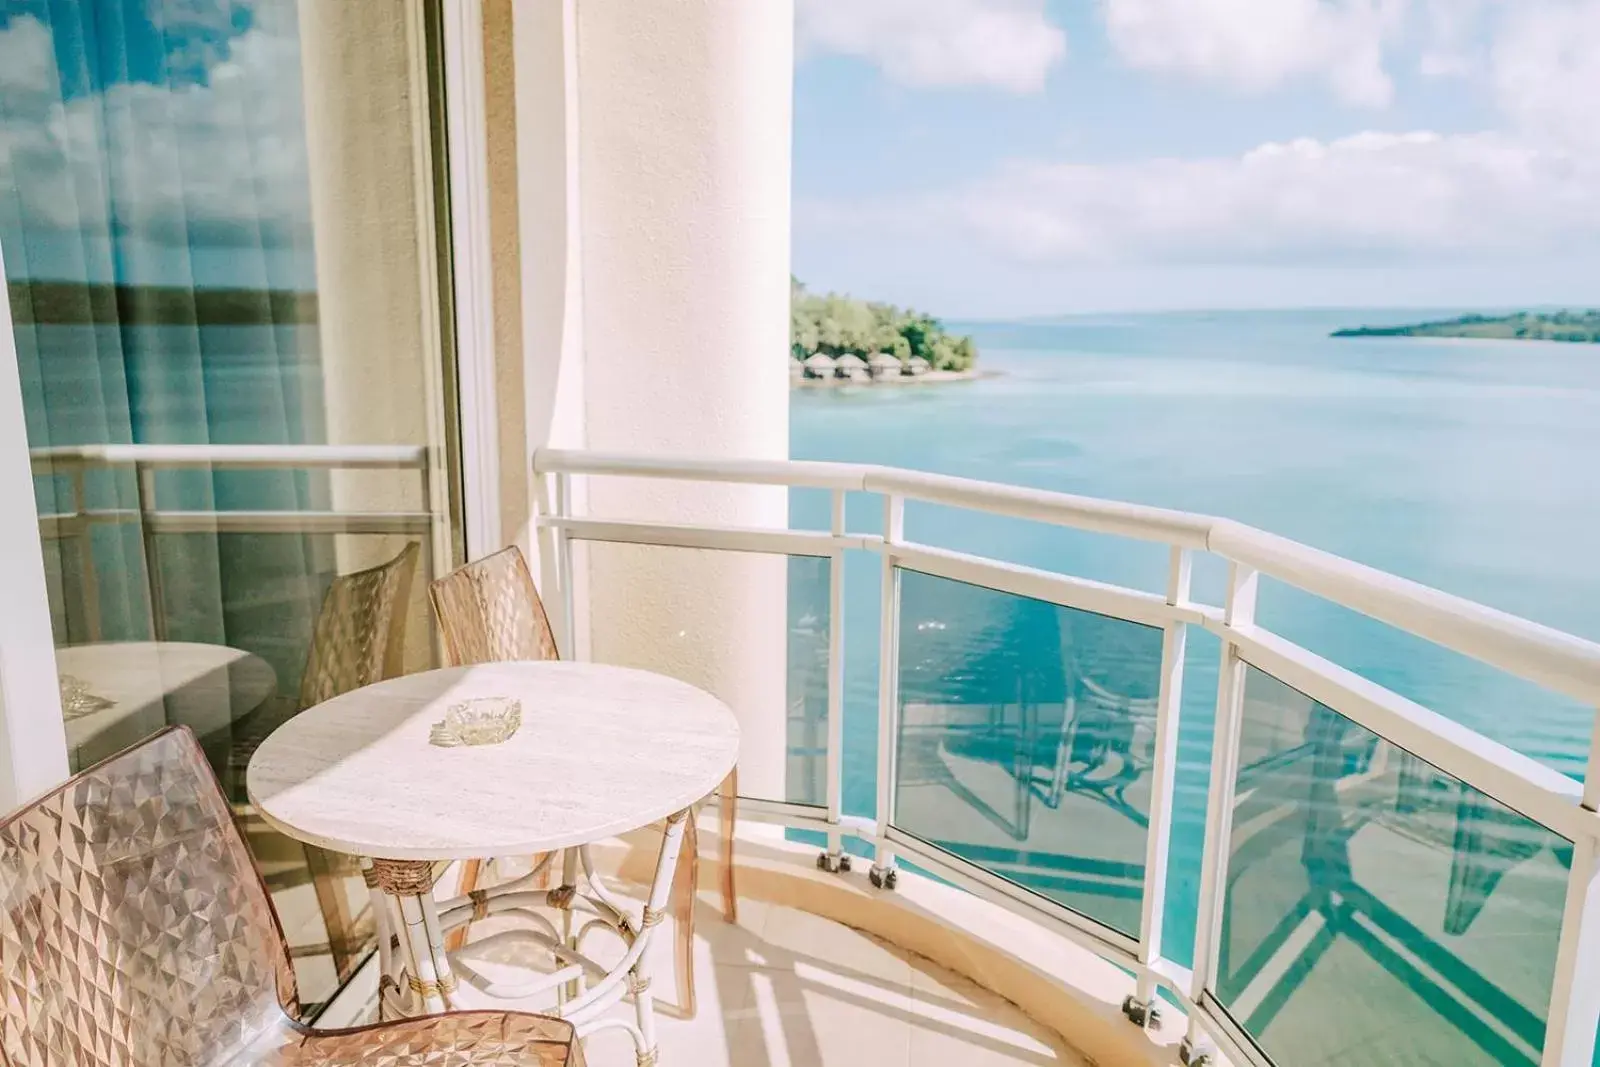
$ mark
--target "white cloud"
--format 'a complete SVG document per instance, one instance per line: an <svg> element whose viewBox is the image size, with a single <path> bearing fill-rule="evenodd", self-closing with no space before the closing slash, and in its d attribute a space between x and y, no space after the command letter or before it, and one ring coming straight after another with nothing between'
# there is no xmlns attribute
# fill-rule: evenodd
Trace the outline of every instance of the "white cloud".
<svg viewBox="0 0 1600 1067"><path fill-rule="evenodd" d="M986 249L996 262L1045 268L1119 264L1152 268L1184 264L1330 266L1504 264L1570 257L1600 238L1600 0L1419 0L1405 30L1420 62L1440 74L1471 72L1482 78L1506 121L1501 129L1461 134L1366 132L1330 140L1305 138L1263 145L1239 155L1106 163L1023 159L1002 164L980 181L907 200L805 206L803 224L868 233L875 227L904 235L941 226ZM1221 79L1244 88L1265 88L1295 76L1324 76L1349 99L1377 103L1389 92L1382 51L1404 16L1397 0L1102 0L1113 42L1137 66Z"/></svg>
<svg viewBox="0 0 1600 1067"><path fill-rule="evenodd" d="M910 86L988 86L1019 94L1042 90L1049 70L1066 54L1066 35L1047 18L1044 0L798 0L797 35L801 48L861 57L879 66L889 79Z"/></svg>
<svg viewBox="0 0 1600 1067"><path fill-rule="evenodd" d="M1593 152L1600 151L1600 0L1520 0L1506 11L1505 20L1492 51L1493 84L1500 107L1526 135L1547 142L1569 145Z"/></svg>
<svg viewBox="0 0 1600 1067"><path fill-rule="evenodd" d="M17 106L34 107L55 89L56 77L50 31L32 15L15 18L4 31L0 31L0 97L8 102L7 107Z"/></svg>
<svg viewBox="0 0 1600 1067"><path fill-rule="evenodd" d="M54 54L49 29L31 17L14 18L0 35L0 208L14 228L18 209L30 227L103 234L114 222L116 230L168 244L259 245L302 241L310 218L303 112L299 87L299 52L292 21L264 16L254 28L231 40L226 56L207 69L207 82L174 86L119 82L103 92L62 101L54 76Z"/></svg>
<svg viewBox="0 0 1600 1067"><path fill-rule="evenodd" d="M1497 0L1423 0L1420 15L1420 52L1417 63L1418 71L1428 77L1468 77L1481 72L1484 58L1482 41L1485 17L1489 8Z"/></svg>
<svg viewBox="0 0 1600 1067"><path fill-rule="evenodd" d="M1600 235L1600 168L1567 154L1490 133L1463 136L1367 133L1328 142L1307 139L1264 145L1240 156L1095 165L1033 162L1007 165L985 181L896 205L865 204L810 217L813 222L865 227L873 221L904 231L952 223L1006 262L1054 267L1090 263L1186 263L1261 264L1443 262L1562 250Z"/></svg>
<svg viewBox="0 0 1600 1067"><path fill-rule="evenodd" d="M1187 75L1223 82L1245 91L1268 91L1296 78L1325 79L1340 97L1353 104L1376 106L1388 104L1394 89L1384 65L1384 47L1401 29L1404 0L1101 0L1110 41L1127 62L1141 69Z"/></svg>

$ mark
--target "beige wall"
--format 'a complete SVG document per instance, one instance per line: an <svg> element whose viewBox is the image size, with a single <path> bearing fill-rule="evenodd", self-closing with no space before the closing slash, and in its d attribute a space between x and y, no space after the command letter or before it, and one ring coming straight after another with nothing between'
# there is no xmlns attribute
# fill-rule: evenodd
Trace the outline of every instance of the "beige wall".
<svg viewBox="0 0 1600 1067"><path fill-rule="evenodd" d="M298 7L327 437L329 444L427 443L433 447L436 471L442 470L445 410L436 242L425 75L425 42L420 3L368 4L302 0ZM349 471L332 474L333 507L342 510L415 510L422 504L416 472ZM339 537L337 569L347 573L392 557L404 545L404 537ZM414 586L405 664L415 670L431 661L431 643L423 585L429 568L423 563ZM447 479L433 476L431 510L439 516L448 513ZM449 548L443 523L436 527L435 565L448 566Z"/></svg>
<svg viewBox="0 0 1600 1067"><path fill-rule="evenodd" d="M527 538L531 480L527 454L523 320L519 230L520 210L518 182L517 69L515 50L513 0L483 0L486 141L494 318L494 349L499 463L500 533L495 544L518 543L526 550L530 548Z"/></svg>

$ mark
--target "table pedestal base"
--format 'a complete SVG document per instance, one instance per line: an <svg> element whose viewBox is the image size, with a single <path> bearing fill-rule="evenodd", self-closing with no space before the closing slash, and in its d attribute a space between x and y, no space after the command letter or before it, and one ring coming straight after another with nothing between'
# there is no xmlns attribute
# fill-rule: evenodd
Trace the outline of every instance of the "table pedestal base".
<svg viewBox="0 0 1600 1067"><path fill-rule="evenodd" d="M596 874L588 845L560 852L561 885L548 891L533 887L557 856L551 853L532 873L502 885L441 902L433 900L433 862L375 859L364 863L364 875L372 897L380 954L380 1014L385 1018L423 1015L457 1009L462 981L489 998L520 1001L553 992L555 1003L537 1010L571 1021L580 1037L603 1028L620 1027L631 1033L640 1067L654 1067L659 1061L651 986L655 929L664 918L690 812L685 809L666 820L661 849L643 912L635 919L622 901L605 888ZM514 919L518 925L472 942L468 949L503 944L534 944L553 955L556 970L523 983L493 982L479 973L462 957L466 949L447 952L444 939L451 929L492 916ZM603 931L619 938L625 950L619 963L601 965L581 950L585 936ZM611 1007L631 996L635 1018L601 1017ZM559 920L559 928L546 913L552 910Z"/></svg>

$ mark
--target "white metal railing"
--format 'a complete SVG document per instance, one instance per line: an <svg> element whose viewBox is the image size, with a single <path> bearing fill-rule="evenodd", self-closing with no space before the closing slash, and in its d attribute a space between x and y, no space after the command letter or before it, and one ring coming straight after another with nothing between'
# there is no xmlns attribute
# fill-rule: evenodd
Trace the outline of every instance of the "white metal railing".
<svg viewBox="0 0 1600 1067"><path fill-rule="evenodd" d="M432 496L428 448L420 445L297 445L117 444L42 447L29 450L35 478L64 478L68 481L71 508L39 515L41 539L64 541L77 551L83 594L82 611L89 640L98 640L102 635L98 598L98 577L91 537L93 526L133 523L140 531L149 598L151 635L160 641L166 634L157 537L163 534L385 534L421 537L426 574L431 577L435 569L434 545L442 542L439 513L429 506ZM156 477L161 470L414 470L420 479L420 510L232 510L159 508ZM89 502L88 474L96 470L124 470L133 474L137 507L93 507Z"/></svg>
<svg viewBox="0 0 1600 1067"><path fill-rule="evenodd" d="M552 532L566 635L573 633L572 543L590 541L822 557L831 559L826 806L742 800L741 814L825 833L835 863L846 835L860 836L875 847L874 881L892 881L897 853L1005 907L1041 920L1138 976L1138 1003L1153 1004L1157 986L1168 989L1190 1013L1185 1053L1198 1057L1208 1037L1239 1062L1271 1062L1220 1006L1215 996L1247 665L1273 676L1365 729L1574 843L1552 983L1541 1067L1590 1067L1600 1007L1600 743L1590 742L1584 785L1316 655L1259 625L1254 617L1259 578L1265 575L1592 706L1600 706L1600 645L1230 520L1157 508L870 465L789 461L676 459L545 449L535 454L534 469L547 483L539 522ZM1162 652L1139 935L1132 938L911 835L895 824L895 794L900 574L914 571L1162 629ZM910 542L903 531L904 506L908 499L1164 544L1171 556L1164 594L1156 594ZM1195 625L1218 635L1222 644L1193 968L1179 967L1164 953L1162 933L1186 634ZM825 532L618 521L575 514L573 478L614 476L818 489L832 493L831 527ZM844 552L852 548L881 554L878 796L875 819L852 818L842 813ZM1220 556L1228 569L1225 603L1211 606L1191 599L1192 559L1197 551ZM883 533L852 533L845 522L845 493L875 493L883 503Z"/></svg>

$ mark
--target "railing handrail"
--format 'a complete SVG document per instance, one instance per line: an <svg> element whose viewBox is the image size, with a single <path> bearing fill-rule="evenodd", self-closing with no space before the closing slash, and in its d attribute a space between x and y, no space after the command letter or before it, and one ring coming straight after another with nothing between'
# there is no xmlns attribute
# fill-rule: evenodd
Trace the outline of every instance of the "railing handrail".
<svg viewBox="0 0 1600 1067"><path fill-rule="evenodd" d="M421 468L427 461L427 445L221 444L104 444L53 446L29 449L33 464L95 464L109 466L133 466L259 468L289 467L355 469Z"/></svg>
<svg viewBox="0 0 1600 1067"><path fill-rule="evenodd" d="M599 451L541 448L535 451L533 465L535 473L556 473L598 475L621 475L741 484L766 484L790 487L865 491L867 472L889 469L854 463L789 460L744 459L730 460L681 457L646 457Z"/></svg>
<svg viewBox="0 0 1600 1067"><path fill-rule="evenodd" d="M538 449L532 463L537 474L626 476L874 492L1188 548L1202 549L1470 657L1589 703L1600 702L1600 643L1348 559L1241 522L1196 513L870 464L784 460L718 459L634 455L566 449Z"/></svg>

